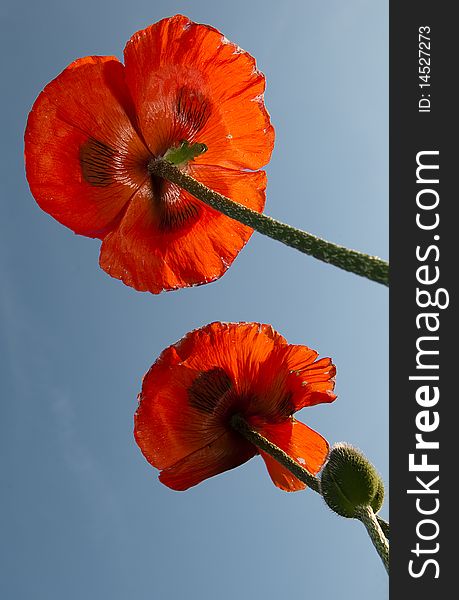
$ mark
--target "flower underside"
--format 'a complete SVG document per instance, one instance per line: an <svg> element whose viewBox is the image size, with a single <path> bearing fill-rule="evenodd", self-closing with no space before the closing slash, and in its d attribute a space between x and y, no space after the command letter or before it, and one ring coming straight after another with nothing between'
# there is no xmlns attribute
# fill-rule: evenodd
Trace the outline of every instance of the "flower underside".
<svg viewBox="0 0 459 600"><path fill-rule="evenodd" d="M207 146L202 143L182 139L185 134L192 140L208 120L211 108L210 102L197 92L186 88L179 88L175 104L175 121L163 152L158 157L152 154L145 160L144 156L135 167L136 172L144 171L153 210L157 216L157 223L160 230L166 232L182 228L199 218L201 205L197 200L184 198L182 191L178 186L149 173L148 167L150 163L158 158L163 158L187 172L187 167L190 162L207 151ZM90 137L80 148L79 157L82 175L87 184L97 187L108 187L116 181L117 173L117 150L99 140Z"/></svg>
<svg viewBox="0 0 459 600"><path fill-rule="evenodd" d="M214 281L226 271L251 235L251 229L204 205L176 185L151 174L148 168L152 161L163 157L211 189L259 212L264 209L266 176L260 168L269 161L275 135L262 100L266 81L251 56L227 40L214 28L193 23L183 15L175 15L136 33L126 45L124 65L114 57L86 57L77 60L46 86L37 99L29 116L25 137L26 171L31 190L41 208L78 234L102 239L100 265L110 275L141 291L159 292Z"/></svg>
<svg viewBox="0 0 459 600"><path fill-rule="evenodd" d="M166 349L144 378L135 420L135 438L148 461L161 471L159 480L176 491L186 489L207 478L242 464L257 454L261 454L275 485L289 491L302 489L306 486L272 458L247 441L233 426L234 417L241 417L253 429L283 450L312 473L317 473L327 456L329 446L322 436L294 418L292 414L304 407L333 401L336 397L333 393L335 369L329 358L317 359L317 353L304 346L293 346L268 326L255 323L214 323L190 333L178 343Z"/></svg>

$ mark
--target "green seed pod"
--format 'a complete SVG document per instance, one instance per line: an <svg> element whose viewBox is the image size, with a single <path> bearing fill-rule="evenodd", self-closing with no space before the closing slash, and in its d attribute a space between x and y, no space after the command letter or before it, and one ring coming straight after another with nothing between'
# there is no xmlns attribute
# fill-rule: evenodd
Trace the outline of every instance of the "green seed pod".
<svg viewBox="0 0 459 600"><path fill-rule="evenodd" d="M360 451L346 443L339 443L332 448L329 459L323 470L321 478L321 487L324 500L333 511L347 518L354 518L356 514L356 508L360 506L370 506L375 513L381 509L384 496L384 485L381 478L374 467Z"/></svg>

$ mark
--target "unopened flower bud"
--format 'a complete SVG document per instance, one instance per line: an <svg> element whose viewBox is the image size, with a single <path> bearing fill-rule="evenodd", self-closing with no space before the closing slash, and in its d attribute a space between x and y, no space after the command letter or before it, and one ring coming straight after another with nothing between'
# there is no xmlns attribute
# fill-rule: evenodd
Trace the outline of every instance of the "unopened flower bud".
<svg viewBox="0 0 459 600"><path fill-rule="evenodd" d="M329 459L323 470L321 478L321 487L323 496L328 506L334 511L342 516L349 518L355 518L357 507L370 506L376 514L382 506L384 495L384 485L380 476L374 467L360 451L346 443L339 443L332 448Z"/></svg>

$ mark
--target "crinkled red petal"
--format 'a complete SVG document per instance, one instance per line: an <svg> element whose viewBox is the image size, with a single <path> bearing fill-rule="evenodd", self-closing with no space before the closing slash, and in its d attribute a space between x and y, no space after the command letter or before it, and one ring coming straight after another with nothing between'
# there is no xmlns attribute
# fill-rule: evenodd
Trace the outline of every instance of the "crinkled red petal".
<svg viewBox="0 0 459 600"><path fill-rule="evenodd" d="M319 434L302 423L294 419L290 419L282 423L270 424L262 424L256 420L250 423L262 435L285 452L292 458L312 474L318 473L328 456L329 446L326 440ZM260 452L265 462L272 480L276 486L286 491L295 491L303 489L307 486L295 477L290 471L264 452Z"/></svg>
<svg viewBox="0 0 459 600"><path fill-rule="evenodd" d="M269 161L274 143L274 133L262 97L265 87L265 77L257 70L254 58L229 41L214 28L192 22L181 14L161 21L133 35L125 49L126 79L134 101L144 137L154 154L162 154L171 142L183 139L205 143L208 147L208 152L197 159L198 163L241 169L259 169Z"/></svg>
<svg viewBox="0 0 459 600"><path fill-rule="evenodd" d="M172 489L185 489L208 477L242 464L256 453L256 449L215 417L211 406L222 391L216 380L214 387L209 389L209 381L198 389L197 385L203 372L195 370L183 364L174 346L164 351L159 359L145 376L139 398L139 406L135 416L135 438L144 455L151 464L162 471L161 480ZM202 395L207 389L209 406L205 405L206 399Z"/></svg>
<svg viewBox="0 0 459 600"><path fill-rule="evenodd" d="M275 341L286 341L269 326L250 323L214 323L191 332L176 344L166 349L144 377L138 408L135 417L135 439L149 462L160 470L170 467L201 448L215 441L228 429L226 425L215 421L211 412L207 413L192 400L190 394L193 385L201 374L220 366L233 383L249 380L258 360L263 360L271 350ZM214 395L218 396L218 385Z"/></svg>
<svg viewBox="0 0 459 600"><path fill-rule="evenodd" d="M153 466L163 469L177 462L200 448L206 443L210 443L220 436L222 431L207 431L202 427L203 417L188 401L188 390L194 380L198 376L198 372L179 365L177 356L173 348L166 349L144 378L137 411L135 415L135 438L144 455Z"/></svg>
<svg viewBox="0 0 459 600"><path fill-rule="evenodd" d="M336 369L329 358L317 359L318 353L305 346L297 345L280 345L274 349L267 360L260 367L260 374L254 386L257 396L267 410L269 402L271 409L264 414L273 419L284 418L306 406L311 406L321 403L329 403L336 399L334 391ZM254 413L259 412L254 405Z"/></svg>
<svg viewBox="0 0 459 600"><path fill-rule="evenodd" d="M258 452L251 444L235 437L232 433L228 432L216 440L189 455L179 462L161 472L159 478L162 483L175 490L182 491L196 485L206 479L241 465L254 456Z"/></svg>
<svg viewBox="0 0 459 600"><path fill-rule="evenodd" d="M157 293L168 290L210 282L220 277L229 267L252 233L252 229L241 224L204 205L173 184L164 184L160 191L149 179L133 197L118 227L106 236L101 247L100 265L110 275L139 290ZM194 166L191 173L204 184L240 203L259 211L263 209L265 198L266 177L264 172L247 173L209 166Z"/></svg>
<svg viewBox="0 0 459 600"><path fill-rule="evenodd" d="M123 66L115 57L88 57L75 61L45 88L36 101L29 116L25 136L25 152L27 176L32 193L42 209L77 233L92 237L102 237L119 218L124 207L146 178L146 165L150 153L133 127L134 109L125 84Z"/></svg>

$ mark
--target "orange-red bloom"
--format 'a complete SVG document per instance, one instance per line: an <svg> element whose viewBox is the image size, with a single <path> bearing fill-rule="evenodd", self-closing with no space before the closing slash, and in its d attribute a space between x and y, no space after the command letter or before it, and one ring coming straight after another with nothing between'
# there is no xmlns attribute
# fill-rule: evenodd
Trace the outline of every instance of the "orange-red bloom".
<svg viewBox="0 0 459 600"><path fill-rule="evenodd" d="M320 470L328 454L328 444L323 437L292 417L293 413L307 406L331 402L337 397L333 394L335 369L329 357L317 360L318 353L305 346L291 345L270 326L256 323L222 323L216 322L188 334L176 344L166 349L145 376L135 418L135 438L147 460L161 471L159 478L166 485L175 490L184 490L212 476L241 465L260 451L232 428L230 423L232 415L239 414L257 431L314 474ZM272 480L281 489L293 491L302 489L306 486L275 460L261 451Z"/></svg>
<svg viewBox="0 0 459 600"><path fill-rule="evenodd" d="M227 40L215 28L193 23L182 15L163 20L135 34L126 45L123 64L114 57L87 57L75 61L45 88L36 101L29 116L25 137L26 171L31 190L41 208L78 234L102 239L100 266L112 276L137 289L154 293L215 280L223 274L251 235L252 230L207 207L173 184L149 175L148 162L184 142L206 144L208 151L182 167L191 175L209 187L261 213L265 202L266 175L259 169L268 162L273 148L274 133L263 103L265 80L251 56Z"/></svg>

